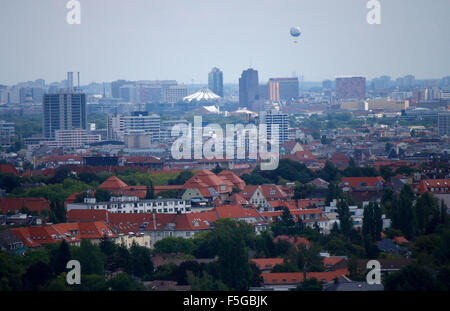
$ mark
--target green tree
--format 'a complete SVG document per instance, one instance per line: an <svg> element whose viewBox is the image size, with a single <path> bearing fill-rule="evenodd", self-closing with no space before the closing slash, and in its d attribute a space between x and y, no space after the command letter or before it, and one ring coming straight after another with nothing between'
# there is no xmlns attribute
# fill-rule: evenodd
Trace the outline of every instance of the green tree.
<svg viewBox="0 0 450 311"><path fill-rule="evenodd" d="M133 275L142 278L149 279L154 271L154 267L151 258L150 250L142 246L136 245L138 244L133 243L130 249L130 253L132 258L132 264L133 270L132 268Z"/></svg>
<svg viewBox="0 0 450 311"><path fill-rule="evenodd" d="M66 268L67 262L71 261L71 254L70 249L68 244L64 239L63 241L58 244L60 245L57 245L51 250L50 259L51 264L49 265L53 268L53 272L57 275L58 275L67 270Z"/></svg>
<svg viewBox="0 0 450 311"><path fill-rule="evenodd" d="M377 202L370 202L364 209L363 220L363 224L362 231L363 235L369 235L373 241L379 241L381 238L382 227L383 223L381 209Z"/></svg>
<svg viewBox="0 0 450 311"><path fill-rule="evenodd" d="M51 201L50 206L49 218L52 223L61 223L66 222L66 210L63 203L60 201Z"/></svg>
<svg viewBox="0 0 450 311"><path fill-rule="evenodd" d="M144 289L143 285L136 281L131 278L129 274L125 272L121 272L106 282L107 287L114 291L135 291L142 290Z"/></svg>
<svg viewBox="0 0 450 311"><path fill-rule="evenodd" d="M415 214L413 208L413 201L414 195L411 189L408 185L405 185L401 191L398 200L393 204L392 209L392 227L396 229L400 229L406 237L407 239L411 239L415 237L416 223L416 219Z"/></svg>
<svg viewBox="0 0 450 311"><path fill-rule="evenodd" d="M191 271L187 271L187 281L190 286L192 291L225 291L229 290L227 286L219 279L215 279L205 271L201 277L197 276L194 275Z"/></svg>
<svg viewBox="0 0 450 311"><path fill-rule="evenodd" d="M174 179L170 179L168 182L169 185L182 185L186 183L194 174L189 170L184 170Z"/></svg>
<svg viewBox="0 0 450 311"><path fill-rule="evenodd" d="M438 290L437 286L436 281L430 272L424 268L417 265L410 265L403 268L399 271L391 274L387 276L384 282L384 286L386 291L429 291Z"/></svg>
<svg viewBox="0 0 450 311"><path fill-rule="evenodd" d="M322 291L323 288L321 283L314 277L313 278L307 279L296 287L296 291Z"/></svg>
<svg viewBox="0 0 450 311"><path fill-rule="evenodd" d="M74 176L72 172L69 168L63 167L56 169L53 175L47 181L47 183L52 184L63 183L65 179L70 177Z"/></svg>
<svg viewBox="0 0 450 311"><path fill-rule="evenodd" d="M344 199L339 199L337 203L337 209L338 217L340 224L340 229L344 236L349 236L350 232L353 227L353 224L349 208L348 200Z"/></svg>
<svg viewBox="0 0 450 311"><path fill-rule="evenodd" d="M154 186L152 181L150 184L150 186L147 186L146 195L145 199L147 200L154 199L155 199L155 191Z"/></svg>
<svg viewBox="0 0 450 311"><path fill-rule="evenodd" d="M287 207L283 207L283 212L281 216L281 219L271 224L271 229L274 234L274 236L285 235L296 235L301 233L302 226L297 226L294 220L294 218Z"/></svg>
<svg viewBox="0 0 450 311"><path fill-rule="evenodd" d="M97 188L95 192L95 197L97 202L109 202L111 197L111 193L107 190L105 190L101 188Z"/></svg>
<svg viewBox="0 0 450 311"><path fill-rule="evenodd" d="M66 281L66 277L67 273L65 272L63 272L54 279L51 280L48 285L45 289L47 291L70 291L71 289L67 283Z"/></svg>
<svg viewBox="0 0 450 311"><path fill-rule="evenodd" d="M178 253L193 254L195 248L194 241L190 239L187 239L179 237L167 237L156 242L154 246L154 253Z"/></svg>
<svg viewBox="0 0 450 311"><path fill-rule="evenodd" d="M45 263L40 261L28 267L27 271L22 275L23 289L28 290L34 291L43 289L48 283L52 277L52 271L50 267Z"/></svg>
<svg viewBox="0 0 450 311"><path fill-rule="evenodd" d="M108 288L105 279L103 275L99 275L93 274L91 275L83 275L82 277L82 281L80 285L78 285L77 289L81 291L106 291Z"/></svg>
<svg viewBox="0 0 450 311"><path fill-rule="evenodd" d="M179 194L179 191L175 189L168 189L170 190L165 190L158 192L157 196L163 198L177 198Z"/></svg>
<svg viewBox="0 0 450 311"><path fill-rule="evenodd" d="M271 231L270 230L266 230L256 237L255 244L255 249L257 252L256 256L262 258L270 258L275 257L275 245L273 241L273 235Z"/></svg>
<svg viewBox="0 0 450 311"><path fill-rule="evenodd" d="M220 278L227 287L234 290L247 290L249 286L252 274L248 258L248 251L245 242L247 239L246 234L249 230L253 231L253 229L247 224L243 222L236 222L230 219L219 219L214 230L214 237L218 252L218 262Z"/></svg>
<svg viewBox="0 0 450 311"><path fill-rule="evenodd" d="M81 270L82 274L92 274L103 275L104 265L104 256L100 249L101 248L97 245L92 244L90 240L84 239L81 242L79 247L77 246L73 247L72 250L73 258L79 261L81 265Z"/></svg>
<svg viewBox="0 0 450 311"><path fill-rule="evenodd" d="M217 164L215 168L210 171L217 175L218 174L223 170L218 164Z"/></svg>

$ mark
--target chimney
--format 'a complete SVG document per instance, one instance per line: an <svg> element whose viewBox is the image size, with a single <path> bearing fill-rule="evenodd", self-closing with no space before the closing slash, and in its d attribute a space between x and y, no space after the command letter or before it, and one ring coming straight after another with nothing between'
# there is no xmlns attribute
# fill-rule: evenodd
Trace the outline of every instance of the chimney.
<svg viewBox="0 0 450 311"><path fill-rule="evenodd" d="M67 75L67 83L68 91L71 92L73 88L73 72L68 72Z"/></svg>

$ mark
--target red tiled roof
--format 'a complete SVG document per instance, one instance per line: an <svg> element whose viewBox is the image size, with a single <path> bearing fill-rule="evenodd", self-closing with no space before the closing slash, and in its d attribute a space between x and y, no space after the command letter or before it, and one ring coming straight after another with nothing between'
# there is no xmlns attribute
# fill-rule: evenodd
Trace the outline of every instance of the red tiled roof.
<svg viewBox="0 0 450 311"><path fill-rule="evenodd" d="M297 151L293 154L287 154L282 156L283 159L289 159L300 162L309 162L314 160L315 158L313 154L310 151L306 150L304 151Z"/></svg>
<svg viewBox="0 0 450 311"><path fill-rule="evenodd" d="M327 257L323 258L323 263L325 267L329 266L333 266L344 260L344 257L339 257L333 256L335 257Z"/></svg>
<svg viewBox="0 0 450 311"><path fill-rule="evenodd" d="M231 205L238 205L245 206L250 204L248 200L243 197L243 196L238 193L234 193L229 199Z"/></svg>
<svg viewBox="0 0 450 311"><path fill-rule="evenodd" d="M421 180L417 186L417 191L418 189L419 194L421 194L425 192L449 192L450 184L450 179L423 179L425 180ZM430 190L433 188L433 191Z"/></svg>
<svg viewBox="0 0 450 311"><path fill-rule="evenodd" d="M13 165L9 164L0 164L0 173L7 174L12 174L16 176L18 176L18 172Z"/></svg>
<svg viewBox="0 0 450 311"><path fill-rule="evenodd" d="M251 208L242 208L244 207L238 205L232 206L227 205L225 206L219 206L215 208L216 212L217 212L218 218L255 218L257 222L261 219L260 215L258 213L255 209Z"/></svg>
<svg viewBox="0 0 450 311"><path fill-rule="evenodd" d="M283 191L279 185L269 184L271 185L249 185L245 187L243 191L240 192L241 195L248 200L252 197L256 190L259 189L264 197L267 201L276 200L286 200L290 197L289 196L285 191Z"/></svg>
<svg viewBox="0 0 450 311"><path fill-rule="evenodd" d="M217 175L223 179L227 180L240 190L243 190L246 185L245 181L243 180L230 170L223 170Z"/></svg>
<svg viewBox="0 0 450 311"><path fill-rule="evenodd" d="M213 211L207 211L209 212L181 214L177 217L176 222L176 230L207 230L211 229L211 224L217 220L217 214Z"/></svg>
<svg viewBox="0 0 450 311"><path fill-rule="evenodd" d="M397 244L402 244L410 242L405 238L401 236L397 236L393 238L393 241Z"/></svg>
<svg viewBox="0 0 450 311"><path fill-rule="evenodd" d="M337 163L339 162L343 163L347 163L349 162L349 158L344 154L339 152L336 152L331 156L329 160L333 163Z"/></svg>
<svg viewBox="0 0 450 311"><path fill-rule="evenodd" d="M43 157L43 161L44 160L48 162L52 161L53 162L64 162L70 160L78 161L82 162L83 161L83 157L80 156L67 154L68 155L50 155Z"/></svg>
<svg viewBox="0 0 450 311"><path fill-rule="evenodd" d="M27 227L14 228L9 229L20 238L27 247L37 247L43 244L55 243L64 239L68 242L78 242L82 239L99 239L105 236L111 237L115 237L115 235L105 223L100 221L84 223L64 223L33 227L35 226Z"/></svg>
<svg viewBox="0 0 450 311"><path fill-rule="evenodd" d="M99 186L98 187L98 188L110 191L121 190L128 188L128 185L116 176L111 176Z"/></svg>
<svg viewBox="0 0 450 311"><path fill-rule="evenodd" d="M255 263L260 270L272 269L275 265L279 264L283 264L284 261L283 258L254 258L250 260Z"/></svg>
<svg viewBox="0 0 450 311"><path fill-rule="evenodd" d="M217 216L215 211L211 211L199 213L191 213L178 215L176 214L163 214L141 213L111 213L105 210L70 210L67 214L68 221L87 222L98 220L104 221L112 228L121 233L138 232L140 227L145 223L147 223L146 230L151 230L162 231L170 223L175 224L174 230L203 230L210 229L210 224L216 221Z"/></svg>
<svg viewBox="0 0 450 311"><path fill-rule="evenodd" d="M179 190L183 189L183 185L159 185L161 186L156 185L155 184L154 189L155 194L157 194L162 191L171 190Z"/></svg>
<svg viewBox="0 0 450 311"><path fill-rule="evenodd" d="M191 188L196 189L202 189L213 188L219 193L232 193L233 183L226 179L220 177L208 170L200 170L184 184L184 189L187 189ZM222 189L222 187L223 186L226 188Z"/></svg>
<svg viewBox="0 0 450 311"><path fill-rule="evenodd" d="M163 162L162 160L153 156L124 156L123 158L125 159L127 163L131 164L135 163L144 164L153 163L162 164Z"/></svg>
<svg viewBox="0 0 450 311"><path fill-rule="evenodd" d="M268 285L296 285L303 282L304 273L300 272L295 272L291 273L265 273L261 274L263 280L263 284ZM338 270L327 272L307 272L306 275L307 278L316 278L319 282L323 282L327 283L332 281L337 278L343 275L348 275L349 273L347 269L338 269Z"/></svg>
<svg viewBox="0 0 450 311"><path fill-rule="evenodd" d="M275 237L273 241L276 243L281 240L282 240L286 241L295 246L304 245L309 248L311 245L310 241L308 239L301 237L297 237L284 235L280 235L276 237Z"/></svg>
<svg viewBox="0 0 450 311"><path fill-rule="evenodd" d="M380 176L376 176L378 177L343 177L342 182L342 186L346 187L346 186L354 188L361 187L361 186L368 187L374 187L378 185L376 184L385 184L385 180Z"/></svg>
<svg viewBox="0 0 450 311"><path fill-rule="evenodd" d="M15 213L19 211L24 207L28 208L31 212L35 211L39 213L45 209L50 211L50 205L48 201L44 198L0 198L0 213L6 214L9 212Z"/></svg>

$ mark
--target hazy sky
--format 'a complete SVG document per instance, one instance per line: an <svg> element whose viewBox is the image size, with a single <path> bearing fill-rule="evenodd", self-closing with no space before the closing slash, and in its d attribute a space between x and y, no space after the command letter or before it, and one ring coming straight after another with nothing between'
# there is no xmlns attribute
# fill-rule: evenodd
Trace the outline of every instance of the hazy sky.
<svg viewBox="0 0 450 311"><path fill-rule="evenodd" d="M80 71L82 84L120 79L138 80L175 79L182 83L206 82L208 73L214 65L223 70L225 83L236 83L242 71L250 66L259 71L260 82L265 82L270 77L301 75L308 81L320 81L342 75L361 75L371 78L386 74L394 78L412 73L418 78L440 78L450 74L450 0L381 0L381 25L370 25L366 23L367 0L81 0L81 25L69 25L66 21L66 0L0 0L0 83L9 84L42 78L49 82L64 80L68 71ZM303 34L296 45L289 35L290 26L299 26Z"/></svg>

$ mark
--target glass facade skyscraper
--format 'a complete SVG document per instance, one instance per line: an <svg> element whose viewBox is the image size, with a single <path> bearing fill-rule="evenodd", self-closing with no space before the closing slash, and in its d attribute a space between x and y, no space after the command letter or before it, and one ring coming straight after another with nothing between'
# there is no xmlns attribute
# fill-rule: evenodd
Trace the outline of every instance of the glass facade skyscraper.
<svg viewBox="0 0 450 311"><path fill-rule="evenodd" d="M74 93L68 92L66 93L44 94L43 101L43 133L44 137L55 137L55 131L60 130L87 129L86 99L86 95L82 93Z"/></svg>
<svg viewBox="0 0 450 311"><path fill-rule="evenodd" d="M222 97L223 97L223 73L219 68L215 67L214 67L208 75L208 88L216 94Z"/></svg>
<svg viewBox="0 0 450 311"><path fill-rule="evenodd" d="M259 88L258 75L258 71L250 68L243 72L239 80L239 105L242 107L250 107L252 103L259 99Z"/></svg>

